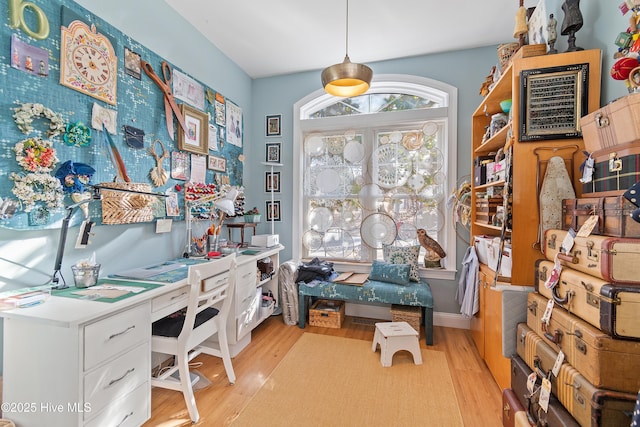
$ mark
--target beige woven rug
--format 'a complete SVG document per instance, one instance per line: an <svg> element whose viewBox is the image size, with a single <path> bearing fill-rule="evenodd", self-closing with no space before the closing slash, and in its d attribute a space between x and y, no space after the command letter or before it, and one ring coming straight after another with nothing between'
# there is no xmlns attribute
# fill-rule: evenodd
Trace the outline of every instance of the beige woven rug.
<svg viewBox="0 0 640 427"><path fill-rule="evenodd" d="M231 425L235 427L248 426L324 426L356 427L365 426L425 426L442 427L463 425L445 354L439 351L422 349L423 365L414 365L411 354L403 351L396 353L391 367L383 368L380 363L380 350L374 353L371 348L372 343L368 341L305 333L294 345L257 393Z"/></svg>

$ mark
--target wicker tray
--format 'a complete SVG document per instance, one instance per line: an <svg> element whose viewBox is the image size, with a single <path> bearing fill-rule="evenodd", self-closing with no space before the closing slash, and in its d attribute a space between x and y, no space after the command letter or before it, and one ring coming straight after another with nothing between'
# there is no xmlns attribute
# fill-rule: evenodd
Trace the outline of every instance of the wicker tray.
<svg viewBox="0 0 640 427"><path fill-rule="evenodd" d="M422 311L421 307L415 306L408 306L392 304L391 308L392 320L394 322L399 322L404 321L408 323L419 333L422 320Z"/></svg>
<svg viewBox="0 0 640 427"><path fill-rule="evenodd" d="M330 300L319 299L313 304L309 310L309 324L312 326L316 326L330 328L341 328L345 315L345 305L344 301Z"/></svg>
<svg viewBox="0 0 640 427"><path fill-rule="evenodd" d="M154 219L152 206L154 201L152 196L148 196L139 194L105 190L103 188L102 193L102 224L123 224L143 222L148 222ZM138 191L151 192L151 184L139 183L111 182L109 183L101 183L100 186L105 187Z"/></svg>

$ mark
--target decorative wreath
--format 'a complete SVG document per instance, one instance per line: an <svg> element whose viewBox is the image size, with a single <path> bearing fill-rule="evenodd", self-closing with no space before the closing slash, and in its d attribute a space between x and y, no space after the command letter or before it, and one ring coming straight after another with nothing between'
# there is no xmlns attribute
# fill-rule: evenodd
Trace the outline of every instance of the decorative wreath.
<svg viewBox="0 0 640 427"><path fill-rule="evenodd" d="M89 145L92 139L91 133L91 129L80 122L67 124L65 134L63 135L63 139L66 145L71 146L85 146Z"/></svg>
<svg viewBox="0 0 640 427"><path fill-rule="evenodd" d="M38 138L29 138L17 143L14 147L18 164L27 171L32 172L50 172L58 161L55 150L51 141Z"/></svg>
<svg viewBox="0 0 640 427"><path fill-rule="evenodd" d="M19 128L24 134L28 134L34 130L32 124L35 117L43 117L50 120L49 130L47 132L48 137L54 137L65 132L65 126L66 126L61 114L55 112L39 103L26 103L14 109L15 113L13 116L16 123Z"/></svg>
<svg viewBox="0 0 640 427"><path fill-rule="evenodd" d="M10 179L14 181L13 193L20 201L25 212L30 212L37 207L39 202L44 203L48 209L55 209L63 206L63 200L64 196L60 182L57 178L47 173L32 173L24 174L10 173Z"/></svg>

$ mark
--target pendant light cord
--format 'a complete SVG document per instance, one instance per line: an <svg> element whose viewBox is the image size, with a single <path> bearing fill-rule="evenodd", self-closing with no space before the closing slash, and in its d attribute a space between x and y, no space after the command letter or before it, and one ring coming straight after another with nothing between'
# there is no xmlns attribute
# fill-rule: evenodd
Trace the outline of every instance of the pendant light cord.
<svg viewBox="0 0 640 427"><path fill-rule="evenodd" d="M346 0L346 22L345 49L345 56L349 57L348 56L348 48L349 28L349 0Z"/></svg>

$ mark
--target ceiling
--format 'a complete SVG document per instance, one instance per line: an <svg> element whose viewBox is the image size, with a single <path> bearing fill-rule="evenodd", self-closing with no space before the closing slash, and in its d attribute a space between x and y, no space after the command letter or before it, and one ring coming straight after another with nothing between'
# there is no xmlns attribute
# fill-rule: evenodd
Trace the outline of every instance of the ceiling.
<svg viewBox="0 0 640 427"><path fill-rule="evenodd" d="M252 78L260 78L323 68L343 61L346 49L346 0L325 0L319 1L297 0L164 0ZM349 0L349 41L348 52L352 62L366 63L454 50L458 50L515 41L512 37L518 0Z"/></svg>

